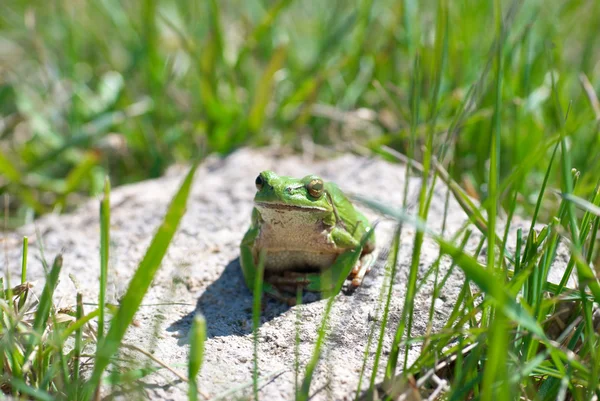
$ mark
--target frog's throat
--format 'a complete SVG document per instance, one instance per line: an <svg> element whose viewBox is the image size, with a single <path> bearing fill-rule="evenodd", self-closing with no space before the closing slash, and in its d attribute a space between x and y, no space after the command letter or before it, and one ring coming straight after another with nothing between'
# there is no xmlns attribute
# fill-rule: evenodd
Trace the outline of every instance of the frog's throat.
<svg viewBox="0 0 600 401"><path fill-rule="evenodd" d="M276 203L268 202L255 202L255 205L259 208L264 208L282 210L307 211L305 212L316 211L322 211L326 213L327 209L321 207L313 206L293 205Z"/></svg>

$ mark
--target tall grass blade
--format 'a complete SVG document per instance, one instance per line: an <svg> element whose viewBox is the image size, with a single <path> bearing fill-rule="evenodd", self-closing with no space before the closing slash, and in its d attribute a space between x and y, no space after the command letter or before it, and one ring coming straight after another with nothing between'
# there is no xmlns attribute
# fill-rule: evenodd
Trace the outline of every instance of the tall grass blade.
<svg viewBox="0 0 600 401"><path fill-rule="evenodd" d="M351 252L346 252L338 256L335 263L342 263L346 268L336 279L335 285L327 301L321 323L319 327L317 338L311 358L306 366L305 375L299 393L296 394L296 401L307 401L309 398L309 392L315 370L320 358L322 348L325 338L330 313L337 294L341 291L343 285L351 270L360 258L361 252L369 238L374 234L375 223L373 229L366 233L361 240L360 244Z"/></svg>
<svg viewBox="0 0 600 401"><path fill-rule="evenodd" d="M49 393L39 389L34 388L21 379L14 377L13 376L10 380L11 385L22 394L24 394L30 397L34 400L43 401L56 401L56 397Z"/></svg>
<svg viewBox="0 0 600 401"><path fill-rule="evenodd" d="M197 313L194 317L190 333L190 354L188 368L188 378L189 382L188 399L191 401L198 401L198 389L197 376L200 371L203 361L206 336L206 320L202 314Z"/></svg>
<svg viewBox="0 0 600 401"><path fill-rule="evenodd" d="M260 322L261 310L261 301L263 294L263 286L264 268L266 255L266 251L260 251L254 286L253 297L252 321L253 323L253 388L254 400L258 401L258 379L259 375L258 358L258 334Z"/></svg>
<svg viewBox="0 0 600 401"><path fill-rule="evenodd" d="M6 156L0 151L0 173L14 183L19 183L23 180L20 172Z"/></svg>
<svg viewBox="0 0 600 401"><path fill-rule="evenodd" d="M273 28L277 18L294 0L280 0L272 6L265 14L262 20L255 26L242 47L238 53L234 68L238 73L241 73L240 68L250 51L263 41L265 37Z"/></svg>
<svg viewBox="0 0 600 401"><path fill-rule="evenodd" d="M379 362L383 348L383 342L385 338L385 332L389 315L389 311L393 292L393 286L396 274L402 229L403 225L399 224L394 237L394 241L392 245L392 252L389 259L391 266L390 281L380 328L379 338L376 352L374 360L372 374L370 380L369 391L374 391L375 382L379 368Z"/></svg>
<svg viewBox="0 0 600 401"><path fill-rule="evenodd" d="M27 270L28 248L28 237L24 235L23 239L22 252L22 257L21 278L21 284L23 284L26 282Z"/></svg>
<svg viewBox="0 0 600 401"><path fill-rule="evenodd" d="M98 337L98 345L100 344L100 340L104 337L106 292L108 275L108 267L110 243L110 180L106 176L104 184L104 196L100 203L100 272L99 295Z"/></svg>
<svg viewBox="0 0 600 401"><path fill-rule="evenodd" d="M193 165L170 204L163 221L132 278L126 293L122 298L119 308L111 322L108 333L100 342L93 371L86 388L86 395L88 399L99 386L100 380L111 359L117 351L125 334L149 287L158 269L170 243L176 231L178 225L185 212L187 202L197 165Z"/></svg>
<svg viewBox="0 0 600 401"><path fill-rule="evenodd" d="M497 191L498 187L500 167L501 129L502 86L503 68L503 38L502 7L499 0L494 0L497 44L496 49L496 95L495 100L493 126L490 139L490 164L488 180L488 202L487 215L488 219L487 252L487 268L491 275L496 277L499 282L504 282L503 275L495 271L496 253L496 222L498 210L499 196ZM507 343L509 338L507 331L507 320L502 311L497 311L492 308L484 308L481 323L483 327L488 326L487 318L492 318L489 327L489 335L487 359L484 366L482 388L482 400L487 401L494 399L509 399L510 395L507 380ZM502 260L498 261L502 264Z"/></svg>
<svg viewBox="0 0 600 401"><path fill-rule="evenodd" d="M581 198L571 193L561 193L562 198L572 203L581 209L585 211L600 217L600 207L591 202Z"/></svg>
<svg viewBox="0 0 600 401"><path fill-rule="evenodd" d="M83 331L81 327L75 333L75 342L73 356L73 380L75 388L74 395L74 399L77 400L79 399L79 388L81 387L80 378L80 362L81 354L83 347ZM76 302L76 318L78 321L81 320L84 314L83 305L83 298L81 293L77 293Z"/></svg>
<svg viewBox="0 0 600 401"><path fill-rule="evenodd" d="M23 240L22 250L21 273L21 285L25 286L26 281L27 277L27 271L28 249L28 237L24 235ZM20 311L23 308L27 299L29 293L29 289L27 287L19 296L18 307Z"/></svg>
<svg viewBox="0 0 600 401"><path fill-rule="evenodd" d="M248 121L249 129L254 133L258 133L263 125L266 115L265 115L268 103L272 96L274 81L274 75L282 66L285 61L287 53L287 49L285 46L281 46L274 53L256 88L254 98L249 113Z"/></svg>
<svg viewBox="0 0 600 401"><path fill-rule="evenodd" d="M303 291L301 286L298 286L296 290L296 312L295 333L294 356L294 394L298 394L299 388L299 382L300 360L300 342L301 340L300 335L302 312L300 305L302 304L303 296Z"/></svg>
<svg viewBox="0 0 600 401"><path fill-rule="evenodd" d="M51 269L46 278L46 282L36 311L32 328L34 334L31 337L28 344L24 360L27 360L33 351L34 347L38 344L45 330L52 306L53 295L57 284L63 261L62 255L60 254L56 256Z"/></svg>

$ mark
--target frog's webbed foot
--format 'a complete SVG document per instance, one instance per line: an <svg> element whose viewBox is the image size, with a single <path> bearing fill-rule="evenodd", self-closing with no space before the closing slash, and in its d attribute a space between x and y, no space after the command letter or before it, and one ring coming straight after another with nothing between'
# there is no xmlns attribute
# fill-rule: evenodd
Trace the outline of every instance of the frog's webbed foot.
<svg viewBox="0 0 600 401"><path fill-rule="evenodd" d="M287 296L281 292L279 288L271 282L263 282L263 292L276 299L281 302L283 302L291 306L296 306L296 297Z"/></svg>
<svg viewBox="0 0 600 401"><path fill-rule="evenodd" d="M301 273L288 271L283 273L283 275L272 275L266 278L265 279L265 292L282 302L286 303L290 306L295 306L297 303L297 298L291 295L297 293L298 289L305 291L312 291L316 292L321 291L320 282L320 275L313 273Z"/></svg>
<svg viewBox="0 0 600 401"><path fill-rule="evenodd" d="M296 299L289 294L296 294L299 288L305 291L323 293L325 296L334 295L330 293L336 288L343 276L344 280L352 280L349 289L353 290L360 286L365 276L371 269L376 258L375 253L369 253L357 258L353 252L347 252L340 255L329 269L315 272L307 272L287 271L269 275L265 277L265 292L291 305L296 305ZM354 263L350 270L349 263Z"/></svg>
<svg viewBox="0 0 600 401"><path fill-rule="evenodd" d="M269 283L283 291L294 293L297 289L299 287L306 291L319 292L326 290L323 285L322 275L319 273L303 273L291 271L287 271L282 275L276 275L269 278ZM333 288L332 284L329 289Z"/></svg>

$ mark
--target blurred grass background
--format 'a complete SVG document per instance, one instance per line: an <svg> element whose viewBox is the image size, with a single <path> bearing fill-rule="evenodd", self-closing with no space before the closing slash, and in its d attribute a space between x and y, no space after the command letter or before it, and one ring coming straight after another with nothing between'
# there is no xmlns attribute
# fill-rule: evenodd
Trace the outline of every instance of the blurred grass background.
<svg viewBox="0 0 600 401"><path fill-rule="evenodd" d="M9 195L11 226L22 224L35 216L53 210L61 211L76 203L79 196L100 194L107 173L115 186L161 175L171 163L188 161L212 152L226 154L241 146L261 146L276 142L301 150L312 150L315 143L334 147L340 151L378 152L384 144L409 155L411 125L423 145L429 121L436 117L436 146L447 143L450 172L471 194L485 199L495 95L494 58L494 2L467 0L448 2L447 63L442 68L438 108L430 107L435 71L435 20L438 1L347 0L315 1L302 0L98 1L53 0L47 3L6 0L0 2L0 192ZM501 164L501 178L522 165L530 172L516 188L525 214L535 201L552 149L548 146L561 127L550 95L553 70L564 110L570 109L566 127L575 168L583 173L577 189L583 197L593 190L600 166L600 110L596 95L600 90L600 2L595 0L557 1L502 1L504 17ZM418 120L412 119L411 102L418 98ZM560 187L560 172L556 171L549 185ZM419 88L413 88L414 76L420 76Z"/></svg>

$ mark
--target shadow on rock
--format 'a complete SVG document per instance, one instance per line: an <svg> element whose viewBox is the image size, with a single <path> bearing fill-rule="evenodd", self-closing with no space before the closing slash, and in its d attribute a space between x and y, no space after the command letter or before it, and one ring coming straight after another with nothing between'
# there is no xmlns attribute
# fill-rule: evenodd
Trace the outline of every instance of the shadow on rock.
<svg viewBox="0 0 600 401"><path fill-rule="evenodd" d="M207 287L198 300L195 310L173 323L167 330L171 332L179 332L180 336L179 345L188 344L188 334L194 315L199 312L203 314L207 323L207 338L232 335L241 336L246 335L252 332L252 309L253 297L244 281L239 262L239 257L228 264L219 278ZM263 297L263 305L261 317L261 324L270 320L288 310L289 306L268 297Z"/></svg>

